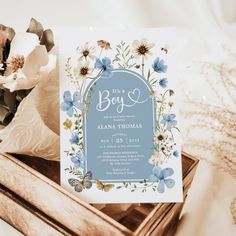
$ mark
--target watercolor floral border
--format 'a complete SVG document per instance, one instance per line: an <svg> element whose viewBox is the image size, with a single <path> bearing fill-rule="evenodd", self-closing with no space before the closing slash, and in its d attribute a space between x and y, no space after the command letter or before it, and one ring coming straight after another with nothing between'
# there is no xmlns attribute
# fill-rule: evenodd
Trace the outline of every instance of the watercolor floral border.
<svg viewBox="0 0 236 236"><path fill-rule="evenodd" d="M113 48L116 52L113 60L106 56L103 56L107 51L112 49L111 45L108 41L102 40L97 40L97 46L92 46L87 42L83 45L78 46L76 50L77 54L74 64L71 57L67 59L65 66L65 72L68 79L74 86L76 91L72 95L70 91L65 91L63 95L63 100L61 104L61 110L67 113L67 119L63 121L64 129L71 133L70 143L72 147L64 152L71 159L71 165L64 169L74 177L67 180L77 193L92 187L92 172L83 173L86 158L84 154L83 133L83 115L88 111L96 82L89 90L87 100L83 102L83 95L85 91L87 82L94 80L99 77L108 79L112 77L113 69L122 69L131 70L137 72L144 77L152 89L150 95L155 99L157 120L156 123L156 131L153 136L153 154L148 160L149 164L153 166L152 172L148 178L138 183L130 182L124 182L115 189L126 189L132 192L139 191L144 193L150 190L156 192L161 193L165 193L165 187L170 188L174 187L175 183L174 179L170 178L174 173L173 168L161 168L162 163L167 163L170 158L178 158L180 154L176 147L173 131L179 132L175 113L171 111L175 105L172 99L174 91L168 88L168 79L165 75L168 69L168 67L163 59L157 56L152 65L147 68L146 61L152 54L155 44L150 42L146 39L132 41L132 45L122 41ZM102 191L107 192L114 188L115 184L104 184L99 180L95 180L96 188ZM161 53L168 54L168 48L160 48Z"/></svg>

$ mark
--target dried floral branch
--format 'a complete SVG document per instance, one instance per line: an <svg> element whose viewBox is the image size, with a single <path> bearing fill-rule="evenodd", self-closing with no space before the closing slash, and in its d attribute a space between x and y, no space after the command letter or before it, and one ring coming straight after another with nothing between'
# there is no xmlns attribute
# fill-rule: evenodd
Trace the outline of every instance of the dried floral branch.
<svg viewBox="0 0 236 236"><path fill-rule="evenodd" d="M68 171L69 173L74 175L80 179L83 179L83 173L74 167L70 166L71 167L65 168L65 171Z"/></svg>
<svg viewBox="0 0 236 236"><path fill-rule="evenodd" d="M230 207L230 211L233 219L234 224L236 224L236 199L235 197L231 203Z"/></svg>
<svg viewBox="0 0 236 236"><path fill-rule="evenodd" d="M236 178L236 156L233 154L236 153L236 113L235 109L236 103L236 70L234 66L231 62L236 60L236 54L225 48L226 58L230 59L223 62L199 62L194 64L200 67L201 74L205 76L205 81L215 96L216 99L214 103L206 101L206 96L204 97L204 101L200 101L193 98L184 91L184 96L185 110L182 109L183 118L190 120L191 118L196 122L186 129L186 135L185 133L186 141L185 146L188 148L201 150L212 154L211 155L199 158L205 160L213 166L224 171L225 172ZM202 133L202 137L206 133L208 136L207 140L200 138L192 138L195 132Z"/></svg>

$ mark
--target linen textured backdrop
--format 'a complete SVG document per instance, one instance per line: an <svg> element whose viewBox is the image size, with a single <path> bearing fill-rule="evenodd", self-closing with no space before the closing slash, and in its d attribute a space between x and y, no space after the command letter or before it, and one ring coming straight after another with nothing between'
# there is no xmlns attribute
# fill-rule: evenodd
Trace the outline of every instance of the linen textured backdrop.
<svg viewBox="0 0 236 236"><path fill-rule="evenodd" d="M1 12L0 23L14 27L18 31L25 31L31 17L37 18L47 28L66 27L114 27L118 28L175 26L178 31L176 53L179 70L178 78L182 95L182 112L183 118L182 122L183 148L193 154L208 161L201 161L185 206L183 211L181 220L176 233L177 236L199 235L203 236L236 235L236 226L233 222L229 207L232 199L236 197L236 177L235 157L236 153L235 128L236 119L235 114L236 46L236 0L178 0L174 1L166 0L161 1L149 0L69 0L59 0L6 1L0 0ZM0 235L21 235L0 220ZM231 120L228 122L219 118L214 111L215 106L219 117L222 113L231 115ZM218 78L226 80L222 87ZM224 74L217 69L224 67ZM227 158L222 160L222 155ZM231 131L231 137L227 136ZM221 147L227 145L227 149Z"/></svg>

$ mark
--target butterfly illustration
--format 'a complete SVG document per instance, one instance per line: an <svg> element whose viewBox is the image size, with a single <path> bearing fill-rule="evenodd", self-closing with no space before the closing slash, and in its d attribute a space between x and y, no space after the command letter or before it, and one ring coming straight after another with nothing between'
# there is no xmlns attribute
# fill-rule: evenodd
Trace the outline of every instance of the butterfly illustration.
<svg viewBox="0 0 236 236"><path fill-rule="evenodd" d="M96 184L98 189L102 191L107 192L111 190L113 187L114 189L114 184L105 184L98 180L96 180Z"/></svg>
<svg viewBox="0 0 236 236"><path fill-rule="evenodd" d="M91 183L92 176L92 172L90 171L88 171L84 176L82 180L81 181L77 179L73 178L68 179L69 184L73 187L74 187L75 191L78 192L82 192L84 188L85 189L90 189L92 186L92 181Z"/></svg>
<svg viewBox="0 0 236 236"><path fill-rule="evenodd" d="M73 94L73 99L70 91L65 91L63 95L63 102L61 104L61 109L62 111L66 111L68 116L71 117L73 116L74 111L74 107L80 110L84 109L85 107L85 105L84 104L80 102L81 98L81 94L78 91Z"/></svg>

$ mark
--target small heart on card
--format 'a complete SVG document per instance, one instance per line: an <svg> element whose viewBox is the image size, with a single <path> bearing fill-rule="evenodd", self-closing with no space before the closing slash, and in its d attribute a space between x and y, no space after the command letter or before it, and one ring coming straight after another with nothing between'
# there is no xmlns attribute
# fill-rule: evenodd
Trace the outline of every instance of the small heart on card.
<svg viewBox="0 0 236 236"><path fill-rule="evenodd" d="M129 99L136 103L137 102L139 101L140 95L140 90L136 88L132 91L129 91L128 94Z"/></svg>

